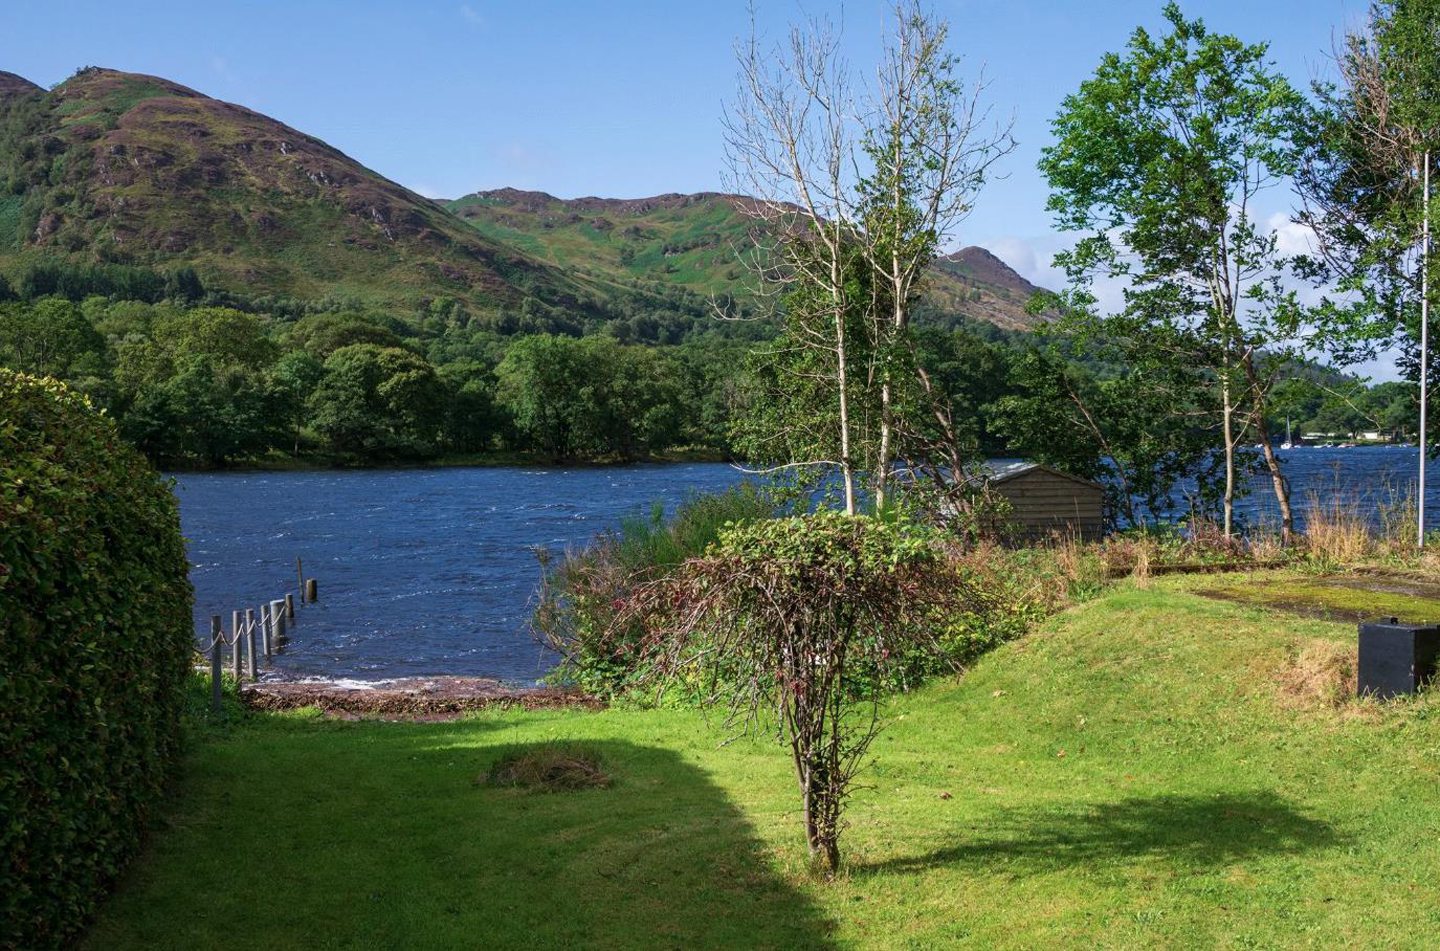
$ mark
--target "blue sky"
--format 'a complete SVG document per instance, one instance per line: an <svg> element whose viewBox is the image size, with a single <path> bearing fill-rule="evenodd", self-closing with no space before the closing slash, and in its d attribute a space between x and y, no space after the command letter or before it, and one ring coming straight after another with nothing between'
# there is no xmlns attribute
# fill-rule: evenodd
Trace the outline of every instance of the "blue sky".
<svg viewBox="0 0 1440 951"><path fill-rule="evenodd" d="M582 2L578 0L386 2L108 0L6 0L0 23L0 66L48 87L86 64L162 75L207 93L266 113L332 144L379 172L434 198L505 186L540 189L564 197L592 195L623 197L717 189L722 186L721 108L734 89L733 42L749 29L746 0ZM1019 149L1002 167L1007 177L990 185L954 243L986 245L1037 283L1058 286L1048 258L1060 244L1045 210L1045 187L1034 168L1059 102L1138 26L1160 27L1162 0L1091 2L1068 0L932 0L952 25L952 44L972 74L984 65L995 109L1014 116ZM1334 38L1363 21L1367 0L1191 0L1184 10L1248 41L1268 41L1278 68L1301 84L1326 72ZM872 63L886 16L884 1L756 0L761 29L774 37L806 13L842 16L848 52L855 64ZM1280 216L1290 208L1288 195L1276 193L1270 210Z"/></svg>

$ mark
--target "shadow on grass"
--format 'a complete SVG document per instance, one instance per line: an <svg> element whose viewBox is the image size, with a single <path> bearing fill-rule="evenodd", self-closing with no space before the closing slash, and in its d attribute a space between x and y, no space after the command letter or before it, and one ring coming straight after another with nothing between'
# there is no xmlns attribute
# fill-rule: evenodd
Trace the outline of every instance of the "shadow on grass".
<svg viewBox="0 0 1440 951"><path fill-rule="evenodd" d="M93 948L360 947L368 948L651 947L831 948L831 924L804 894L771 870L760 842L743 815L705 774L670 751L621 741L587 741L615 782L610 788L548 793L479 785L475 780L504 755L544 744L493 744L490 725L464 722L438 725L370 724L262 729L196 750L182 791L162 828L98 920L88 940Z"/></svg>
<svg viewBox="0 0 1440 951"><path fill-rule="evenodd" d="M1010 872L1045 871L1072 865L1094 865L1158 855L1193 869L1218 866L1261 854L1292 854L1335 846L1342 840L1330 825L1303 814L1283 798L1267 791L1210 795L1138 797L1061 811L1051 810L1009 814L968 840L922 855L901 857L864 866L861 871L915 872L950 864L1003 864Z"/></svg>

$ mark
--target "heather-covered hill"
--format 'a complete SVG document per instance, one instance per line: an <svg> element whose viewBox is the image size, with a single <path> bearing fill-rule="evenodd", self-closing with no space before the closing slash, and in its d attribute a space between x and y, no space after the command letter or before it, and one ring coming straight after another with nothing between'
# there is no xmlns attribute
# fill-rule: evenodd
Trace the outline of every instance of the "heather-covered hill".
<svg viewBox="0 0 1440 951"><path fill-rule="evenodd" d="M415 301L442 296L455 296L482 308L517 308L529 296L553 306L587 310L591 294L562 272L466 227L441 207L366 168L324 142L246 108L220 101L161 78L88 67L48 92L8 73L0 76L0 265L36 252L60 253L94 261L195 267L209 283L241 291L317 299L337 295L377 301Z"/></svg>
<svg viewBox="0 0 1440 951"><path fill-rule="evenodd" d="M741 258L753 248L745 197L717 193L669 194L639 199L560 199L544 193L504 189L480 192L449 202L433 202L372 171L324 142L247 108L215 99L163 78L89 67L48 91L15 74L0 72L0 274L15 279L31 261L59 256L78 264L132 264L170 270L193 267L208 288L246 295L313 301L338 299L414 312L430 302L450 297L494 318L496 329L582 331L609 323L621 339L678 340L708 322L708 297L749 299L754 283ZM927 280L928 314L944 323L967 317L1018 330L1034 325L1023 306L1035 289L988 252L970 247L938 262Z"/></svg>

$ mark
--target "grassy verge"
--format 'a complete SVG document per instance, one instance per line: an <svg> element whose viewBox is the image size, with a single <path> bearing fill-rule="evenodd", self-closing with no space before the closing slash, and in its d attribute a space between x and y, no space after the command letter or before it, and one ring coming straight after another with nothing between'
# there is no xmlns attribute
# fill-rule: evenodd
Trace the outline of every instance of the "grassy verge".
<svg viewBox="0 0 1440 951"><path fill-rule="evenodd" d="M90 948L299 947L778 947L1297 946L1431 947L1440 921L1434 883L1440 875L1440 695L1389 704L1317 702L1287 690L1293 668L1310 646L1353 644L1354 626L1196 594L1215 577L1123 583L981 659L968 673L895 700L876 750L877 765L848 813L847 870L833 883L808 873L793 781L781 749L764 741L721 746L724 730L689 710L493 712L446 724L339 722L298 715L257 716L209 732L195 744L169 817L90 934ZM502 759L561 740L598 754L612 785L575 792L531 792L474 782ZM1232 590L1273 588L1276 573L1223 576Z"/></svg>

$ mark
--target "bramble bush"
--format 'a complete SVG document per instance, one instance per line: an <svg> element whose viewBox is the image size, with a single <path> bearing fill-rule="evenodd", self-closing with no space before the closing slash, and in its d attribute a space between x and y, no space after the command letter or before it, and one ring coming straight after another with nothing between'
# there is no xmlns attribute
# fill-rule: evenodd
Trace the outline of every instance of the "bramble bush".
<svg viewBox="0 0 1440 951"><path fill-rule="evenodd" d="M60 383L0 369L0 818L0 947L32 949L63 946L73 938L134 851L177 752L181 711L192 650L191 593L175 498L155 470L120 438L114 423Z"/></svg>

